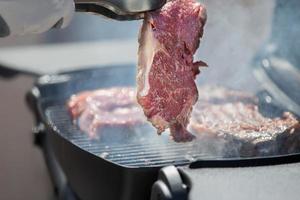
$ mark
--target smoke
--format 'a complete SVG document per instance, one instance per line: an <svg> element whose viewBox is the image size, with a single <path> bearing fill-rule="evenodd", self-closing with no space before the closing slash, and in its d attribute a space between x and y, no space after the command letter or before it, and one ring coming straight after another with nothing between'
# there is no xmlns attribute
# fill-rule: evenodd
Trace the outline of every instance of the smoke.
<svg viewBox="0 0 300 200"><path fill-rule="evenodd" d="M208 69L204 69L198 78L199 84L208 83L219 84L237 89L249 90L255 92L258 86L252 76L252 67L250 63L251 60L269 36L272 23L272 15L274 8L275 0L269 0L262 1L258 0L253 0L249 1L241 0L213 1L209 0L202 0L201 2L207 7L208 19L199 50L194 58L203 60L208 63L209 67Z"/></svg>
<svg viewBox="0 0 300 200"><path fill-rule="evenodd" d="M260 48L267 42L270 36L274 9L276 1L272 0L253 0L249 1L245 0L234 0L220 1L202 0L201 2L207 7L208 15L208 20L205 29L200 48L195 57L208 63L209 69L204 69L198 79L198 85L209 84L220 84L228 87L256 92L259 86L252 74L252 70L251 61ZM203 135L193 142L184 144L177 144L169 139L169 133L165 132L161 137L155 134L156 130L147 121L144 127L135 127L133 130L123 129L115 135L110 132L106 134L107 138L100 138L108 143L114 142L120 145L124 145L124 136L128 141L128 145L134 153L134 147L129 145L132 143L140 145L144 148L138 149L140 155L150 155L150 151L158 154L162 159L167 158L174 158L174 160L183 157L191 161L201 158L209 158L232 157L239 156L241 144L230 138L218 137L213 137L210 135ZM104 151L103 157L109 157L108 153ZM123 77L115 77L115 80L120 79ZM133 133L135 137L129 137ZM151 160L146 161L151 163ZM117 136L121 137L116 139ZM115 130L110 131L115 132Z"/></svg>
<svg viewBox="0 0 300 200"><path fill-rule="evenodd" d="M299 23L300 19L300 15L299 11L300 7L300 0L291 0L287 1L281 0L277 0L276 3L277 3L274 10L273 24L272 31L272 35L270 41L273 44L277 47L276 51L277 55L284 58L288 60L296 67L300 70L300 39L299 41L300 30Z"/></svg>

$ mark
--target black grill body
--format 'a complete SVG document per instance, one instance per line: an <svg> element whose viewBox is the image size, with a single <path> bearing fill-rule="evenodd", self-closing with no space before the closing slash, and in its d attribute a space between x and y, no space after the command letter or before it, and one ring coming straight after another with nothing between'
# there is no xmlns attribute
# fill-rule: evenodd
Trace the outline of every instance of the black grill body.
<svg viewBox="0 0 300 200"><path fill-rule="evenodd" d="M293 174L295 170L299 170L300 157L298 154L272 158L238 159L218 159L201 154L195 150L193 142L180 144L175 143L153 133L144 140L135 140L120 138L119 142L115 143L92 140L79 130L77 126L73 124L65 106L66 101L73 94L86 90L116 86L131 86L135 84L135 66L114 66L109 67L64 73L56 75L47 75L38 79L34 87L29 93L27 97L28 102L36 117L37 126L36 131L41 136L38 142L42 144L50 172L61 178L54 178L55 186L67 193L71 190L76 192L67 198L61 193L61 199L73 200L78 198L85 200L101 199L116 200L169 200L200 199L201 194L205 194L202 199L209 199L209 195L220 198L214 191L224 194L224 199L230 199L235 196L246 200L261 196L267 199L268 195L262 190L256 196L250 195L254 188L262 188L267 187L272 190L272 182L268 182L260 181L265 185L259 184L256 180L264 177L266 173L274 170L265 170L260 167L274 165L292 163L293 170L288 170L284 176L278 176L280 180L286 181L291 177L295 178L286 185L292 188L289 192L290 199L297 199L299 195L297 191L293 190L293 186L300 184L300 174ZM237 176L234 180L235 187L243 182L243 176L254 174L258 176L246 184L252 190L242 189L243 195L231 195L226 192L226 188L230 188L230 181L228 181L233 169L237 169ZM210 181L205 184L207 178L211 180L217 179L216 188L212 189L214 182ZM285 197L278 188L276 195ZM104 153L109 153L104 157L100 157ZM194 157L186 157L187 153ZM221 174L215 178L214 174ZM177 166L172 168L165 166ZM235 192L239 193L238 187ZM165 154L160 154L161 150Z"/></svg>

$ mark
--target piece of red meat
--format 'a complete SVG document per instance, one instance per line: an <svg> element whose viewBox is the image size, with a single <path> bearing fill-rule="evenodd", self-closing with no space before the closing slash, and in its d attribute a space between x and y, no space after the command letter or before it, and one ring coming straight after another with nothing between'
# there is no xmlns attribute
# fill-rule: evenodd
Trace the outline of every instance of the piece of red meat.
<svg viewBox="0 0 300 200"><path fill-rule="evenodd" d="M148 13L144 20L143 24L140 31L139 42L138 75L137 76L137 96L138 102L142 107L146 116L152 125L156 127L159 134L169 127L174 140L179 142L190 141L195 137L186 129L188 124L193 105L197 102L198 93L195 81L196 75L200 72L198 67L207 65L201 61L193 62L193 56L200 44L200 38L203 34L203 30L206 20L206 10L204 6L194 0L174 0L166 3L160 10Z"/></svg>
<svg viewBox="0 0 300 200"><path fill-rule="evenodd" d="M103 132L110 130L110 132L123 132L125 133L130 132L134 132L134 129L140 126L144 126L146 120L144 115L142 111L138 106L135 97L135 92L133 88L121 87L116 87L114 88L110 88L100 89L93 91L86 91L72 96L67 103L68 109L72 117L78 124L81 130L85 132L92 138L98 138L103 135Z"/></svg>

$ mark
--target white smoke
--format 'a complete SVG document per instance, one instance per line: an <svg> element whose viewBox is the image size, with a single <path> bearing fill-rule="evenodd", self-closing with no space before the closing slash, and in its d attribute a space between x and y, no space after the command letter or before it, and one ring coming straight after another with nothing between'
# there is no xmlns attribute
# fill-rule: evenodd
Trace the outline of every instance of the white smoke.
<svg viewBox="0 0 300 200"><path fill-rule="evenodd" d="M196 56L196 59L201 59L208 63L209 68L203 70L202 74L198 77L199 83L212 83L244 90L245 88L251 91L254 91L258 88L252 75L252 70L249 64L254 55L268 38L270 31L275 0L266 0L262 1L258 0L250 0L252 1L240 0L214 1L208 0L200 0L207 8L208 18L201 44Z"/></svg>

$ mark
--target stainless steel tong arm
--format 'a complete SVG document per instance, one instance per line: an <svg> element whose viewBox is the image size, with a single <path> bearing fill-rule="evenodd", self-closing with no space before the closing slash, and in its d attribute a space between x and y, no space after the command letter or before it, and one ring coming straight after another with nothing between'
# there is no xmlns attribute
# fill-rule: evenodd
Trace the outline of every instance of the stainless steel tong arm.
<svg viewBox="0 0 300 200"><path fill-rule="evenodd" d="M75 0L76 10L83 12L91 12L91 13L103 15L107 17L119 20L131 20L140 19L144 17L144 13L150 11L155 10L161 8L165 4L166 0Z"/></svg>

